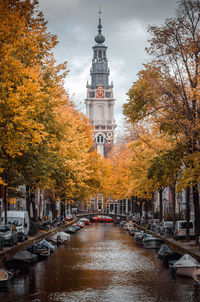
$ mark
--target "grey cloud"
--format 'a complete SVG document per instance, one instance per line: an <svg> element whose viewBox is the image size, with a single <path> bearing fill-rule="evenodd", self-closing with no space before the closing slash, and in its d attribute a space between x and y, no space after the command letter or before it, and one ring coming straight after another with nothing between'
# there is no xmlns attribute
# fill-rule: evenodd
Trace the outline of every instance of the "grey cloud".
<svg viewBox="0 0 200 302"><path fill-rule="evenodd" d="M84 101L86 94L86 83L90 78L89 74L92 56L92 47L94 44L94 37L97 33L98 13L99 5L102 9L102 13L103 33L107 39L105 43L108 47L108 58L111 71L110 79L114 81L114 92L116 100L115 112L117 122L122 114L122 106L127 98L126 94L137 77L137 74L142 67L142 65L148 58L144 50L147 45L148 36L147 31L148 24L162 24L167 17L172 17L177 6L176 0L74 0L40 0L40 10L44 12L45 18L49 21L48 26L49 31L58 35L59 44L55 50L55 56L58 62L68 61L68 68L71 70L66 79L66 88L71 94L75 93L75 99L78 104L82 100L81 108L84 108Z"/></svg>

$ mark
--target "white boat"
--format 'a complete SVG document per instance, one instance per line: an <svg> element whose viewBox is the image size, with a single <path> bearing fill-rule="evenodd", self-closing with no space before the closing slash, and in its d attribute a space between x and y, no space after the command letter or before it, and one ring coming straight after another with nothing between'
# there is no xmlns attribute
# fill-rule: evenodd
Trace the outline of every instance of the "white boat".
<svg viewBox="0 0 200 302"><path fill-rule="evenodd" d="M200 267L200 264L191 256L187 254L184 254L173 266L176 270L176 275L181 275L187 277L193 277L193 273L197 270L196 269Z"/></svg>
<svg viewBox="0 0 200 302"><path fill-rule="evenodd" d="M143 239L143 243L144 247L148 249L148 248L153 249L159 249L163 242L162 240L156 237L154 237L150 236L152 237L147 237Z"/></svg>
<svg viewBox="0 0 200 302"><path fill-rule="evenodd" d="M64 232L59 232L55 233L51 238L51 241L55 244L63 244L69 240L70 239L70 235Z"/></svg>

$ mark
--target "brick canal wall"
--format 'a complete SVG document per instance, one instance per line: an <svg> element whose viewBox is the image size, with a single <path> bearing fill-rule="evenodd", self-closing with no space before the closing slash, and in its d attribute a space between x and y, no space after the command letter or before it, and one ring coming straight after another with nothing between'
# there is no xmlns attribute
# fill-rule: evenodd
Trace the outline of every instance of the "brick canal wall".
<svg viewBox="0 0 200 302"><path fill-rule="evenodd" d="M139 229L143 230L146 233L148 233L164 241L165 244L169 246L172 250L179 252L182 254L189 254L199 262L200 262L200 252L197 246L193 245L193 247L191 247L190 242L182 241L176 241L173 239L164 237L158 234L146 229L146 228L135 224L135 226ZM192 242L194 242L193 240Z"/></svg>
<svg viewBox="0 0 200 302"><path fill-rule="evenodd" d="M34 236L29 236L29 239L23 242L21 242L16 245L12 247L3 247L5 248L1 251L0 252L0 266L2 266L4 265L6 261L11 260L14 255L17 252L21 250L26 250L29 245L36 243L42 240L43 239L47 239L51 237L54 233L61 231L65 228L73 224L76 221L72 221L65 224L60 227L52 229L48 231L40 231Z"/></svg>

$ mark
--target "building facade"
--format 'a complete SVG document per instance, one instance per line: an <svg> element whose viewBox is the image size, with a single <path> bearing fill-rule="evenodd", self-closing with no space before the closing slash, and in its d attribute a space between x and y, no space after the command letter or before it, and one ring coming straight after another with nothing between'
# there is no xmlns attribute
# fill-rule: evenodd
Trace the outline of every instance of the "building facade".
<svg viewBox="0 0 200 302"><path fill-rule="evenodd" d="M87 97L85 101L86 107L86 114L89 119L91 124L93 128L92 132L94 149L96 148L99 153L104 157L108 157L111 150L113 146L114 136L114 131L116 127L114 116L114 104L115 100L113 97L113 84L109 82L109 77L110 71L108 65L107 52L107 48L104 44L105 38L102 34L101 14L99 17L98 32L97 36L95 38L96 43L93 47L93 53L92 66L90 70L91 84L87 83Z"/></svg>

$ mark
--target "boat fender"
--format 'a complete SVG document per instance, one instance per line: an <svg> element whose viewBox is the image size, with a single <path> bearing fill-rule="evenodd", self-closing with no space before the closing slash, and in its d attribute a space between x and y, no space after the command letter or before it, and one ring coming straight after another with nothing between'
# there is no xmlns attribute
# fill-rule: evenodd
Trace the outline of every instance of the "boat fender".
<svg viewBox="0 0 200 302"><path fill-rule="evenodd" d="M170 269L172 279L175 280L176 278L176 267L172 267L171 270Z"/></svg>

